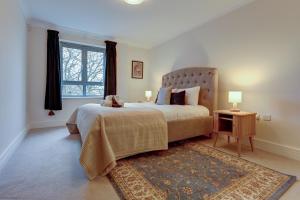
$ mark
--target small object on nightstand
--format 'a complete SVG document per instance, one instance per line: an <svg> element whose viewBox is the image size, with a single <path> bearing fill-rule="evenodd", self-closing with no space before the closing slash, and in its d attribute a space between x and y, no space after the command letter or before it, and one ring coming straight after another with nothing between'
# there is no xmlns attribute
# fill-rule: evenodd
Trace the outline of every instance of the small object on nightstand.
<svg viewBox="0 0 300 200"><path fill-rule="evenodd" d="M233 103L233 107L229 110L232 112L240 112L240 109L238 109L237 104L242 102L242 92L240 91L229 91L228 96L228 101L229 103Z"/></svg>
<svg viewBox="0 0 300 200"><path fill-rule="evenodd" d="M248 136L251 147L252 152L254 151L253 138L256 134L256 113L248 112L234 112L227 110L217 110L219 111L214 111L214 125L213 130L216 135L214 146L215 148L218 138L219 134L226 135L228 138L228 143L230 143L230 137L235 137L237 142L237 146L238 156L242 155L241 154L241 143L243 136Z"/></svg>

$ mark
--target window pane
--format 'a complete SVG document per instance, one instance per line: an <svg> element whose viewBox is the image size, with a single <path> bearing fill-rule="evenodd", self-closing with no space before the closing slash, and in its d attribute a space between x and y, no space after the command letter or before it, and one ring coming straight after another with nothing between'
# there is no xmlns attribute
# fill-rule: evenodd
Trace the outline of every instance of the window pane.
<svg viewBox="0 0 300 200"><path fill-rule="evenodd" d="M69 48L63 47L63 55L62 53L63 59L63 80L66 81L81 81L82 77L82 51L78 49Z"/></svg>
<svg viewBox="0 0 300 200"><path fill-rule="evenodd" d="M87 78L88 82L103 82L103 66L104 54L101 52L96 52L88 51L87 54Z"/></svg>
<svg viewBox="0 0 300 200"><path fill-rule="evenodd" d="M104 96L104 86L96 85L87 85L86 88L86 95L89 96Z"/></svg>
<svg viewBox="0 0 300 200"><path fill-rule="evenodd" d="M63 85L62 92L63 96L83 96L83 86L81 85Z"/></svg>

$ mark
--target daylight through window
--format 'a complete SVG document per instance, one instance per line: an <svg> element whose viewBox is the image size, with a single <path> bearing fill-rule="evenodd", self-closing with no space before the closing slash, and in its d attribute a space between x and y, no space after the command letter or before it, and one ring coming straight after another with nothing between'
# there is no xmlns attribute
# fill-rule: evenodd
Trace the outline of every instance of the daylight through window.
<svg viewBox="0 0 300 200"><path fill-rule="evenodd" d="M62 79L62 97L103 97L104 93L104 74L105 52L104 48L88 46L64 42L61 42L61 47Z"/></svg>

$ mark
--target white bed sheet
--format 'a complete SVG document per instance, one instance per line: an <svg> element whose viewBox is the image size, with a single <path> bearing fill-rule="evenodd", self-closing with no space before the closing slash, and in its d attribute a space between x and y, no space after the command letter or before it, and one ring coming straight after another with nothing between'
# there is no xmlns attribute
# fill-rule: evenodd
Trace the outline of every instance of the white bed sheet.
<svg viewBox="0 0 300 200"><path fill-rule="evenodd" d="M197 117L208 117L209 115L209 109L201 105L194 106L192 105L159 105L152 103L125 103L124 107L135 107L133 108L140 107L144 107L156 109L161 111L164 115L167 121L171 121L182 120L191 119Z"/></svg>

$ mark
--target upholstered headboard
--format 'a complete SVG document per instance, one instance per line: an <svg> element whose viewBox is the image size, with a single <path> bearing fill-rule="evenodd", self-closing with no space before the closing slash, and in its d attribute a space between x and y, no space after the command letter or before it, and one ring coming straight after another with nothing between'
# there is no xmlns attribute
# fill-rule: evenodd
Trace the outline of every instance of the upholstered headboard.
<svg viewBox="0 0 300 200"><path fill-rule="evenodd" d="M182 89L183 88L189 88L197 86L200 86L199 105L203 105L209 109L211 116L213 111L217 109L218 97L218 74L217 69L213 68L191 67L193 68L186 68L171 72L163 76L162 81L162 87L170 87Z"/></svg>

